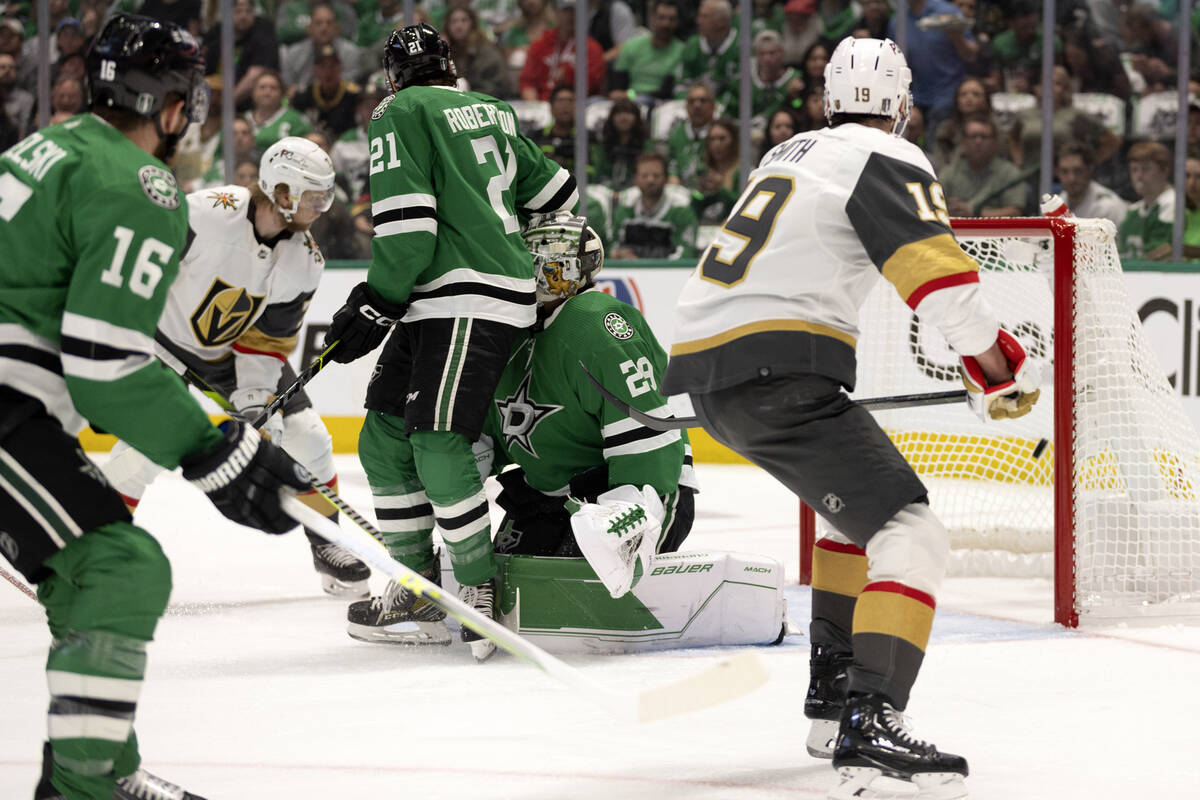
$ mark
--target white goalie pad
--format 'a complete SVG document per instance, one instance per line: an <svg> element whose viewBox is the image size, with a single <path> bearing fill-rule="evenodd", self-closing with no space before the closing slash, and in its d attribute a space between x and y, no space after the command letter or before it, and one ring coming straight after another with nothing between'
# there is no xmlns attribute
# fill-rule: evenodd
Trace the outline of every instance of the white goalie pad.
<svg viewBox="0 0 1200 800"><path fill-rule="evenodd" d="M646 486L639 489L631 485L623 485L597 496L597 503L584 503L571 515L571 525L577 543L584 556L613 598L624 596L648 571L649 561L657 548L665 512L660 498L652 487Z"/></svg>
<svg viewBox="0 0 1200 800"><path fill-rule="evenodd" d="M688 552L652 556L649 571L630 592L614 600L584 559L525 556L499 556L502 565L497 612L501 623L552 653L621 653L720 645L760 645L777 643L787 628L783 565L765 556L723 552ZM442 581L447 592L457 591L448 562L443 564Z"/></svg>

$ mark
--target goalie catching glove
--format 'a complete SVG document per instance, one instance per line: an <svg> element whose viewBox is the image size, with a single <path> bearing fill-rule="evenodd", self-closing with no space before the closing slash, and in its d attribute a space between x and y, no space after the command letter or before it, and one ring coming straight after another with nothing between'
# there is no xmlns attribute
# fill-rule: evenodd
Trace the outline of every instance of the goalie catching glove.
<svg viewBox="0 0 1200 800"><path fill-rule="evenodd" d="M181 463L184 478L205 493L217 508L230 520L274 534L284 533L300 525L281 508L281 490L305 491L312 487L300 467L278 447L264 440L249 424L229 419L220 426L224 437L218 444L206 451L186 457Z"/></svg>
<svg viewBox="0 0 1200 800"><path fill-rule="evenodd" d="M648 570L650 559L655 553L665 514L661 499L651 486L639 488L626 484L599 495L596 503L580 503L572 499L567 500L567 509L572 512L571 525L577 544L591 567L614 599L625 595Z"/></svg>
<svg viewBox="0 0 1200 800"><path fill-rule="evenodd" d="M329 358L339 363L350 363L378 347L392 327L406 311L407 303L391 303L381 297L364 281L352 289L343 307L335 313L324 340L325 349L337 341L337 346L329 353Z"/></svg>
<svg viewBox="0 0 1200 800"><path fill-rule="evenodd" d="M967 356L961 357L960 373L967 392L968 405L985 421L989 419L1018 418L1028 413L1039 398L1040 371L1031 363L1019 341L1007 331L1000 329L997 338L997 344L1012 374L1011 379L990 385L975 357Z"/></svg>

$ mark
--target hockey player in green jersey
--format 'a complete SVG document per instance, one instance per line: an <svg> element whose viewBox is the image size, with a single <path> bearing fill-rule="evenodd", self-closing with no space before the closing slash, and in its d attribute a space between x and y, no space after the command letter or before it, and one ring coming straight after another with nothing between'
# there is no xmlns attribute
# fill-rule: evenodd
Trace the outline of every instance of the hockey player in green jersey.
<svg viewBox="0 0 1200 800"><path fill-rule="evenodd" d="M604 252L599 239L582 218L563 213L532 219L524 235L537 269L539 321L530 335L516 346L500 379L485 431L497 445L496 467L510 462L518 467L498 473L502 491L497 502L507 513L496 539L496 552L528 555L585 557L614 599L625 594L645 570L651 554L676 551L692 527L696 483L686 434L680 431L656 432L635 422L603 399L579 364L608 389L646 413L668 415L665 399L656 391L668 359L646 321L636 309L594 288L594 277L603 264ZM612 534L611 522L622 515L631 521L620 536Z"/></svg>
<svg viewBox="0 0 1200 800"><path fill-rule="evenodd" d="M165 164L189 121L202 121L208 104L203 62L194 38L180 28L143 17L118 14L108 21L86 58L90 112L36 132L0 156L0 362L0 551L37 589L53 636L46 667L51 699L38 800L160 800L196 797L141 770L133 722L146 664L146 645L167 605L171 568L155 539L134 525L120 498L80 448L76 435L89 422L124 439L165 467L183 466L184 476L204 491L229 519L278 534L296 526L281 509L281 488L306 489L289 459L246 426L231 422L215 429L180 381L157 362L152 338L184 246L189 221L181 193Z"/></svg>
<svg viewBox="0 0 1200 800"><path fill-rule="evenodd" d="M390 554L411 568L433 577L432 527L438 522L465 602L494 617L496 564L492 551L488 503L472 450L513 343L536 318L533 265L521 238L517 215L575 208L579 199L573 178L518 132L512 107L487 95L458 91L448 46L431 26L421 24L393 32L385 46L383 63L394 92L374 110L369 128L371 202L375 233L367 281L356 287L332 321L325 343L339 342L329 357L347 364L376 348L401 317L381 357L366 400L369 413L358 445ZM394 586L382 599L350 606L349 618L366 623L387 608L408 608L415 617L441 614ZM463 630L477 658L487 658L494 650L493 643Z"/></svg>

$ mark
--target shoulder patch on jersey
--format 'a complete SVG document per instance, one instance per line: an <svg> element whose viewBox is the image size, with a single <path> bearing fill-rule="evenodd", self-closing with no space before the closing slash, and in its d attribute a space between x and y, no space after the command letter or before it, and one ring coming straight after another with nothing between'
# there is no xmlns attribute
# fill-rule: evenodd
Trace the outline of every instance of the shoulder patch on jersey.
<svg viewBox="0 0 1200 800"><path fill-rule="evenodd" d="M615 312L609 312L604 319L604 325L606 329L615 339L622 340L626 340L630 338L634 335L634 329L621 315Z"/></svg>
<svg viewBox="0 0 1200 800"><path fill-rule="evenodd" d="M310 253L313 259L318 263L324 263L324 258L314 238L309 234L305 232L303 243Z"/></svg>
<svg viewBox="0 0 1200 800"><path fill-rule="evenodd" d="M371 120L379 120L383 115L388 107L395 98L395 94L389 94L382 99L371 113Z"/></svg>
<svg viewBox="0 0 1200 800"><path fill-rule="evenodd" d="M207 198L212 201L212 208L219 208L236 210L238 206L238 199L233 193L229 192L211 191Z"/></svg>
<svg viewBox="0 0 1200 800"><path fill-rule="evenodd" d="M177 209L180 205L179 188L174 177L168 170L148 163L139 169L138 175L141 186L148 199L156 205L169 210Z"/></svg>

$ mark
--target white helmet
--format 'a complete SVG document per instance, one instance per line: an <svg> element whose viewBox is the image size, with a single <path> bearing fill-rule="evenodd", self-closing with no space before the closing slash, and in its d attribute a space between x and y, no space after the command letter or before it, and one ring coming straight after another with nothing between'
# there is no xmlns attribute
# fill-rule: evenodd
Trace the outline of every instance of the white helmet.
<svg viewBox="0 0 1200 800"><path fill-rule="evenodd" d="M909 118L912 104L910 92L911 74L903 54L891 39L846 38L839 43L825 66L824 112L829 121L836 114L862 114L895 119L892 134L901 136Z"/></svg>
<svg viewBox="0 0 1200 800"><path fill-rule="evenodd" d="M604 249L601 239L584 218L564 211L533 216L522 235L534 261L536 282L536 295L539 303L569 298L591 285L604 262Z"/></svg>
<svg viewBox="0 0 1200 800"><path fill-rule="evenodd" d="M333 202L335 173L330 157L314 142L298 137L284 137L273 144L265 151L260 161L259 184L264 193L274 202L276 189L281 183L287 186L291 203L289 209L279 209L285 219L290 222L305 192L315 192L314 206L321 211L327 211Z"/></svg>

